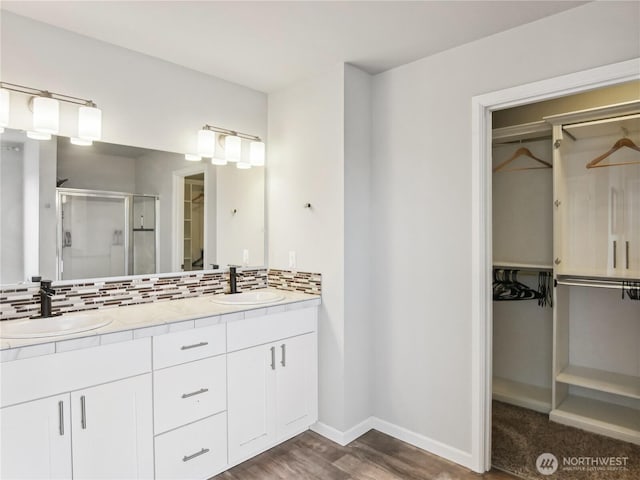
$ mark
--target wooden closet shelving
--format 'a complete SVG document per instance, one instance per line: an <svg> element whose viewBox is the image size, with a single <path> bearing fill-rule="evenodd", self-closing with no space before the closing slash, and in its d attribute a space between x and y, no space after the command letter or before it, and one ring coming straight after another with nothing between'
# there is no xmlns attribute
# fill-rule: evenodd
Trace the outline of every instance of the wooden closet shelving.
<svg viewBox="0 0 640 480"><path fill-rule="evenodd" d="M526 124L493 129L493 178L494 226L493 265L494 269L519 271L519 280L535 286L537 273L553 271L551 246L552 240L551 220L552 212L552 169L548 167L552 159L551 142L551 126L543 121ZM551 308L539 307L536 301L517 301L513 302L494 302L494 373L492 391L495 400L548 414L552 406L552 379L550 375L551 362L552 324ZM531 240L542 230L547 233L541 242ZM544 198L536 207L531 202L531 195ZM511 335L516 345L509 345L505 338ZM545 350L541 363L540 350ZM522 151L527 150L526 154L518 155ZM521 215L513 215L520 210Z"/></svg>
<svg viewBox="0 0 640 480"><path fill-rule="evenodd" d="M640 164L633 164L640 159L640 153L632 150L611 154L618 157L604 160L603 168L588 169L595 159L603 158L621 138L632 136L640 138L640 100L608 107L552 116L545 118L554 128L554 264L558 285L555 290L552 406L550 420L640 445L640 366L638 359L640 332L640 302L622 298L622 280L638 280L640 276Z"/></svg>

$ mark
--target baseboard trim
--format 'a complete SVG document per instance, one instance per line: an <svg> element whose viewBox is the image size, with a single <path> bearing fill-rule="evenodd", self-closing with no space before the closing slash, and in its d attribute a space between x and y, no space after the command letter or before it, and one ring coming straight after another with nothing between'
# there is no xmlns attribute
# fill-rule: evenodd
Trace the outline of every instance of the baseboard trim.
<svg viewBox="0 0 640 480"><path fill-rule="evenodd" d="M372 428L431 453L473 470L473 458L471 453L463 451L404 428L378 418L372 417Z"/></svg>
<svg viewBox="0 0 640 480"><path fill-rule="evenodd" d="M344 432L338 430L330 426L320 422L316 423L310 427L311 430L336 443L342 446L346 446L347 445L373 428L372 425L373 418L369 417L350 429Z"/></svg>
<svg viewBox="0 0 640 480"><path fill-rule="evenodd" d="M319 422L311 426L311 430L342 446L347 445L368 431L374 429L424 450L428 452L473 470L473 459L471 453L465 452L425 436L388 422L375 417L369 417L357 425L346 431L342 432L334 428L323 423Z"/></svg>

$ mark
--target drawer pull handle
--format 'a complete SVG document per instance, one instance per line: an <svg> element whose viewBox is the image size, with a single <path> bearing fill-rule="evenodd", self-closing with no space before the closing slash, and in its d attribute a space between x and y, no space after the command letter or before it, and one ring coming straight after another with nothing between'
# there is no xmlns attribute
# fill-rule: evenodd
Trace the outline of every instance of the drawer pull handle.
<svg viewBox="0 0 640 480"><path fill-rule="evenodd" d="M86 429L87 424L86 419L86 404L85 397L83 394L80 399L81 403L81 427L82 429Z"/></svg>
<svg viewBox="0 0 640 480"><path fill-rule="evenodd" d="M209 391L209 389L207 388L203 388L199 390L194 392L188 393L183 394L182 397L184 399L197 395L205 393Z"/></svg>
<svg viewBox="0 0 640 480"><path fill-rule="evenodd" d="M211 450L207 448L202 448L200 451L193 454L192 455L184 456L182 460L185 462L189 461L197 457L207 453Z"/></svg>
<svg viewBox="0 0 640 480"><path fill-rule="evenodd" d="M189 345L185 345L181 347L181 350L186 350L194 348L196 348L208 345L208 342L200 342L200 343Z"/></svg>
<svg viewBox="0 0 640 480"><path fill-rule="evenodd" d="M63 405L64 407L63 401L59 401L58 405L59 411L59 434L60 436L64 436L64 410Z"/></svg>
<svg viewBox="0 0 640 480"><path fill-rule="evenodd" d="M625 263L626 269L629 269L629 241L626 241L625 248Z"/></svg>
<svg viewBox="0 0 640 480"><path fill-rule="evenodd" d="M286 367L286 346L287 345L283 344L281 346L281 354L282 358L281 359L281 363L282 367Z"/></svg>
<svg viewBox="0 0 640 480"><path fill-rule="evenodd" d="M271 348L270 346L271 358L271 363L270 365L272 370L275 370L276 367L275 362L276 362L275 357L275 348L273 345Z"/></svg>

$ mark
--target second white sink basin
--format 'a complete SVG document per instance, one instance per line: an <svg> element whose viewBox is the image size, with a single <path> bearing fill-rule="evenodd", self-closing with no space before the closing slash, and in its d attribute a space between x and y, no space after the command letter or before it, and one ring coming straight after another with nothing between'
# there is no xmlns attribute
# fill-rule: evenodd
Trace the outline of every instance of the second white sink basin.
<svg viewBox="0 0 640 480"><path fill-rule="evenodd" d="M67 335L96 329L107 325L111 323L113 319L94 315L64 315L54 317L8 321L2 322L0 326L0 338L18 339L48 337Z"/></svg>
<svg viewBox="0 0 640 480"><path fill-rule="evenodd" d="M284 295L274 292L268 292L250 291L240 293L215 296L211 300L216 303L228 305L253 305L273 303L285 299Z"/></svg>

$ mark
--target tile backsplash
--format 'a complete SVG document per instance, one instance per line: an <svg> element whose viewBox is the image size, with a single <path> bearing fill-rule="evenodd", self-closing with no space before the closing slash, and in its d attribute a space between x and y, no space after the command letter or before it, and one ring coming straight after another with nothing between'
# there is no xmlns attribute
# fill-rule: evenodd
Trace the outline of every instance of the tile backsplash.
<svg viewBox="0 0 640 480"><path fill-rule="evenodd" d="M321 284L322 278L320 273L313 273L270 269L268 272L268 283L270 287L286 290L295 291L312 294L321 294Z"/></svg>
<svg viewBox="0 0 640 480"><path fill-rule="evenodd" d="M52 298L52 313L65 313L180 299L220 293L228 291L228 273L217 273L194 273L172 276L153 276L115 281L82 282L57 286L54 284L55 294ZM256 269L258 270L244 270L239 274L237 286L240 292L269 286L286 290L293 290L320 295L321 275L277 270ZM39 285L31 285L17 286L0 290L0 320L8 320L35 316L39 314Z"/></svg>

